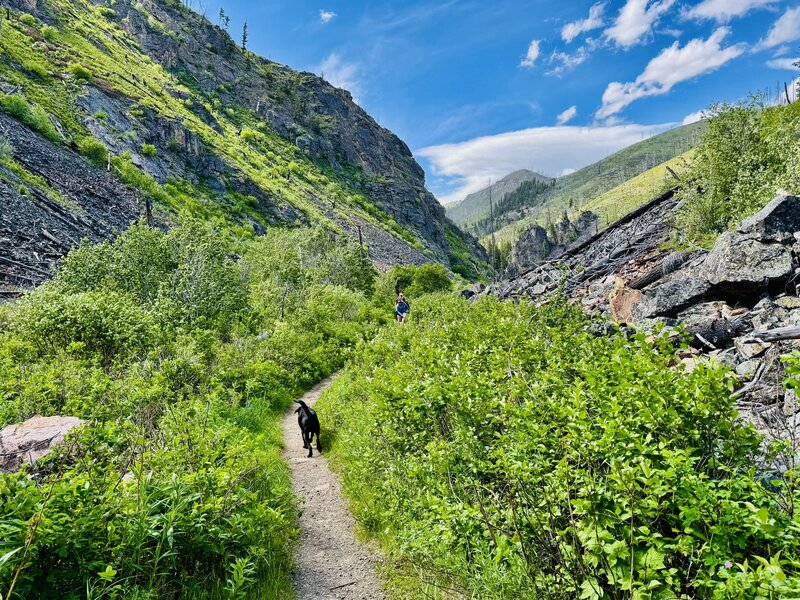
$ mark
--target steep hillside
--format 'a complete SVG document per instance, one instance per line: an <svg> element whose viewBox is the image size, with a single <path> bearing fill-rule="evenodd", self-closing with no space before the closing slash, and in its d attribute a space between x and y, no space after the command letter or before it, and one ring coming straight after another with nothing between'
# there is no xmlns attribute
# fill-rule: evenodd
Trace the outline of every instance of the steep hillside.
<svg viewBox="0 0 800 600"><path fill-rule="evenodd" d="M706 125L700 122L673 129L633 145L595 163L568 175L556 179L553 187L531 195L521 206L517 203L500 209L495 215L495 229L499 230L525 219L531 223L539 218L556 220L566 210L571 213L595 198L632 178L685 152L699 141L699 137ZM479 237L489 234L488 205L482 211L465 220L454 219L458 224ZM519 226L502 232L501 237L512 239L519 231Z"/></svg>
<svg viewBox="0 0 800 600"><path fill-rule="evenodd" d="M3 283L25 285L46 275L52 260L84 237L97 240L145 215L151 203L154 220L167 223L186 217L220 221L247 235L263 233L268 225L316 223L364 239L374 261L385 264L441 261L468 274L471 260L483 258L475 243L446 220L443 209L425 187L423 172L402 140L380 126L352 101L350 94L309 73L299 73L238 48L225 31L173 0L90 2L83 0L6 0L0 41L0 107L10 118L0 122L6 150L0 154L0 191L6 204L16 206L0 221L0 247L20 265ZM125 200L113 211L102 197ZM95 181L101 181L103 191L94 196Z"/></svg>
<svg viewBox="0 0 800 600"><path fill-rule="evenodd" d="M489 208L489 201L490 191L495 202L499 202L504 196L517 190L521 184L527 181L533 181L546 182L552 179L526 169L521 169L510 174L484 189L467 196L460 202L446 207L447 216L457 223L470 223L472 219L485 213Z"/></svg>

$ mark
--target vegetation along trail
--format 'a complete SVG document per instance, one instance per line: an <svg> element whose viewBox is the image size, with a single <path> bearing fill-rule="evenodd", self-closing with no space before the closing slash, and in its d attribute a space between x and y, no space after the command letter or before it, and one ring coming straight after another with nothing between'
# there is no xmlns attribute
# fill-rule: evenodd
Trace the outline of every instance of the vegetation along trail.
<svg viewBox="0 0 800 600"><path fill-rule="evenodd" d="M287 414L282 424L285 445L284 456L290 468L294 492L300 498L302 513L299 519L300 534L297 547L294 582L298 600L381 600L384 596L378 579L374 572L377 556L355 537L355 521L343 499L339 480L330 470L326 459L317 452L313 458L306 458L294 406ZM310 406L330 387L333 378L327 378L301 398Z"/></svg>

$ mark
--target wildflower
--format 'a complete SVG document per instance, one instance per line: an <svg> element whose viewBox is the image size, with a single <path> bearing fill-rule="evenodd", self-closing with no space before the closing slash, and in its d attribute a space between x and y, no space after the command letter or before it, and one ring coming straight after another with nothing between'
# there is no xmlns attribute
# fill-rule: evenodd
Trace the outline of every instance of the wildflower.
<svg viewBox="0 0 800 600"><path fill-rule="evenodd" d="M726 561L724 564L725 568L727 569L731 569L733 565L734 564L730 561Z"/></svg>

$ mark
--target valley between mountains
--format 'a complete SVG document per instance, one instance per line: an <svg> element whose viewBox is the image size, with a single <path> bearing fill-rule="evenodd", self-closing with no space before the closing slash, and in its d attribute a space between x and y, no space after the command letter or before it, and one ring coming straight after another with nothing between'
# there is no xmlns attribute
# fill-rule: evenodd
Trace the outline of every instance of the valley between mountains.
<svg viewBox="0 0 800 600"><path fill-rule="evenodd" d="M650 137L572 173L553 178L520 169L446 209L435 199L409 147L325 78L265 59L231 37L223 9L217 24L178 0L0 0L0 599L506 599L735 599L800 597L800 141L800 105L786 88L785 99L713 105L702 120ZM321 423L321 451L302 448L296 400L312 405ZM321 9L323 24L338 15Z"/></svg>

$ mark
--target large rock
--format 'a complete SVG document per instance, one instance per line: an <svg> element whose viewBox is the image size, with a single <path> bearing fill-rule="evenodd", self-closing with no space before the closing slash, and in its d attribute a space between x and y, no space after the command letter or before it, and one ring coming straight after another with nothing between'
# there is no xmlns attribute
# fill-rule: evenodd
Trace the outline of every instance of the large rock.
<svg viewBox="0 0 800 600"><path fill-rule="evenodd" d="M769 204L756 214L742 221L737 231L746 234L765 242L794 242L794 232L800 232L800 197L789 195L784 192L780 192Z"/></svg>
<svg viewBox="0 0 800 600"><path fill-rule="evenodd" d="M782 244L765 242L750 238L747 234L739 232L725 232L718 239L703 265L701 273L712 285L728 289L732 291L743 290L751 291L779 281L787 280L793 272L792 257L790 249Z"/></svg>
<svg viewBox="0 0 800 600"><path fill-rule="evenodd" d="M9 425L0 432L0 471L11 472L18 470L23 463L32 463L47 455L52 447L62 442L66 434L83 423L80 418L59 416L47 417L35 416L19 424Z"/></svg>
<svg viewBox="0 0 800 600"><path fill-rule="evenodd" d="M632 308L633 318L638 322L660 316L673 316L679 311L700 300L710 290L710 285L705 279L693 276L682 270L671 275L658 284L651 287L644 291L641 301Z"/></svg>

